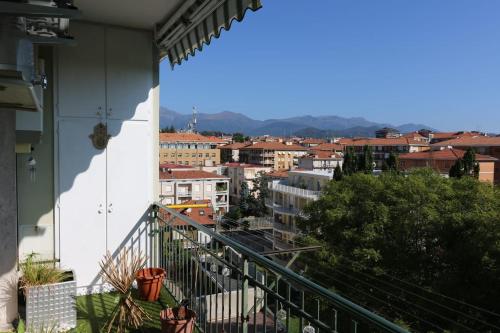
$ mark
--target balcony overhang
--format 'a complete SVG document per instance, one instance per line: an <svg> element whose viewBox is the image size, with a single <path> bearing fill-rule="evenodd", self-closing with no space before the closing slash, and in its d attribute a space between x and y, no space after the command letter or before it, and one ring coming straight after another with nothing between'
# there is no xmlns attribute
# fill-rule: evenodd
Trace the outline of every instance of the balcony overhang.
<svg viewBox="0 0 500 333"><path fill-rule="evenodd" d="M219 38L222 29L229 30L233 20L242 21L247 10L255 11L261 8L261 0L150 0L146 1L128 0L86 0L76 2L82 13L82 19L87 21L150 30L155 33L155 41L160 50L160 58L168 57L172 67L187 59L189 55L194 56L196 50L201 51L204 44L210 44L212 37Z"/></svg>

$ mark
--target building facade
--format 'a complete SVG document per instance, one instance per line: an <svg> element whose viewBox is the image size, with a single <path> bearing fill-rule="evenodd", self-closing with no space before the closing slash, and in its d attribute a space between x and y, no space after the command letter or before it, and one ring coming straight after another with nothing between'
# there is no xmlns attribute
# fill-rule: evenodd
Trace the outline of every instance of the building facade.
<svg viewBox="0 0 500 333"><path fill-rule="evenodd" d="M221 158L221 163L224 163L239 162L239 153L240 149L247 146L251 144L250 142L242 143L236 142L231 144L219 146Z"/></svg>
<svg viewBox="0 0 500 333"><path fill-rule="evenodd" d="M305 155L299 159L298 169L315 170L327 170L333 171L337 165L342 167L343 161L343 157L341 153L334 153L329 151L313 150L309 154Z"/></svg>
<svg viewBox="0 0 500 333"><path fill-rule="evenodd" d="M333 173L326 171L299 171L296 170L288 172L288 178L279 180L274 180L269 183L270 196L265 205L272 211L273 221L273 232L277 248L285 248L291 245L298 232L297 225L297 221L305 206L312 201L316 200L320 197L321 190L333 177Z"/></svg>
<svg viewBox="0 0 500 333"><path fill-rule="evenodd" d="M307 154L307 150L305 147L293 144L288 145L278 142L259 142L252 145L247 146L240 149L240 162L274 168L274 170L289 170L297 167L299 158Z"/></svg>
<svg viewBox="0 0 500 333"><path fill-rule="evenodd" d="M159 141L160 141L159 155L160 163L168 163L195 166L211 166L220 164L220 151L217 145L224 143L224 141L215 137L209 137L194 133L160 133Z"/></svg>
<svg viewBox="0 0 500 333"><path fill-rule="evenodd" d="M463 158L465 151L451 148L444 148L446 149L422 152L417 153L403 154L399 156L400 164L400 169L406 171L417 168L429 167L435 170L445 177L448 177L450 169L456 162L459 159ZM495 163L499 159L486 155L476 154L475 156L476 160L479 165L479 175L478 180L493 184L495 176Z"/></svg>
<svg viewBox="0 0 500 333"><path fill-rule="evenodd" d="M215 213L221 215L228 211L229 207L229 178L227 177L204 171L196 170L172 170L165 172L160 172L160 202L165 205L181 204L195 200L209 200L212 204Z"/></svg>
<svg viewBox="0 0 500 333"><path fill-rule="evenodd" d="M254 188L254 181L260 174L264 173L268 173L272 171L272 167L267 167L256 165L241 163L227 163L224 165L226 168L227 175L230 179L230 188L229 190L230 202L236 204L239 200L241 193L242 183L246 182L249 191Z"/></svg>
<svg viewBox="0 0 500 333"><path fill-rule="evenodd" d="M468 135L457 138L436 143L431 145L433 150L439 149L450 148L448 147L456 148L462 150L467 150L467 148L473 148L477 154L486 155L491 156L497 159L494 165L494 184L500 184L500 137L492 137L480 135L472 136Z"/></svg>

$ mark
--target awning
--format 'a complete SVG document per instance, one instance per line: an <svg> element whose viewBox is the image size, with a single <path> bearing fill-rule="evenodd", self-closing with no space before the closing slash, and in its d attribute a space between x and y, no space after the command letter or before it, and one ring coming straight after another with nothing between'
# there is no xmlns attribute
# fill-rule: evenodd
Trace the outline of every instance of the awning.
<svg viewBox="0 0 500 333"><path fill-rule="evenodd" d="M255 11L261 8L261 0L186 0L175 14L166 21L156 32L156 42L160 49L160 54L161 58L168 57L172 67L176 64L180 64L183 60L187 60L189 55L194 56L196 50L202 50L203 44L209 45L212 37L219 38L222 29L229 30L233 20L242 21L247 10Z"/></svg>

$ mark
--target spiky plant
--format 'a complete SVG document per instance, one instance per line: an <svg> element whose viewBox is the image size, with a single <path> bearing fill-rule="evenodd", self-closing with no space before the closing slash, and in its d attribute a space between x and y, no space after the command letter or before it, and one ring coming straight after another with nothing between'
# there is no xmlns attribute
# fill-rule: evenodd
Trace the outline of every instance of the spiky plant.
<svg viewBox="0 0 500 333"><path fill-rule="evenodd" d="M62 282L69 278L70 274L57 268L53 264L38 262L37 261L38 254L32 253L26 257L25 261L20 264L22 274L20 280L20 287L25 295L30 287L57 283Z"/></svg>
<svg viewBox="0 0 500 333"><path fill-rule="evenodd" d="M138 303L136 303L131 294L133 282L137 273L146 263L146 257L139 253L135 254L129 249L124 248L115 260L108 251L100 263L104 281L110 284L120 295L117 306L105 326L106 331L109 333L116 324L118 333L124 333L127 327L139 328L143 323L144 317L151 319Z"/></svg>

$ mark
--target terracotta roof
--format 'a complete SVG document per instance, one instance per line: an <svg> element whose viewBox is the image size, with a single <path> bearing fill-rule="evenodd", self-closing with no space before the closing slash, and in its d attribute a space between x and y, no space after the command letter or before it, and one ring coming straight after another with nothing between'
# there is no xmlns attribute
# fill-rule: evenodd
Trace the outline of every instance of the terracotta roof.
<svg viewBox="0 0 500 333"><path fill-rule="evenodd" d="M194 167L187 165L178 164L168 163L162 163L164 164L160 164L159 167L161 169L191 169Z"/></svg>
<svg viewBox="0 0 500 333"><path fill-rule="evenodd" d="M239 143L241 142L235 142L235 143L224 145L219 146L220 149L240 149L249 145L252 143L248 142Z"/></svg>
<svg viewBox="0 0 500 333"><path fill-rule="evenodd" d="M458 147L465 146L463 147L476 146L500 146L500 137L476 136L465 136L432 144L432 146L454 146Z"/></svg>
<svg viewBox="0 0 500 333"><path fill-rule="evenodd" d="M200 134L194 133L160 133L159 138L159 142L189 142L212 143L224 143L226 142L222 139L211 136L204 136Z"/></svg>
<svg viewBox="0 0 500 333"><path fill-rule="evenodd" d="M228 179L227 177L215 174L210 172L198 170L173 170L170 172L160 172L160 179Z"/></svg>
<svg viewBox="0 0 500 333"><path fill-rule="evenodd" d="M432 151L409 153L399 155L399 160L456 160L463 157L465 153L465 150L451 149L444 149L440 150ZM499 160L491 156L478 154L474 154L477 161L484 162L490 161L493 162Z"/></svg>
<svg viewBox="0 0 500 333"><path fill-rule="evenodd" d="M250 149L274 150L283 151L304 151L308 149L305 147L293 144L291 145L287 145L282 143L276 142L259 142L252 145L247 146L241 149L245 150Z"/></svg>
<svg viewBox="0 0 500 333"><path fill-rule="evenodd" d="M426 137L421 134L417 132L409 132L411 133L406 133L402 135L402 137L409 138L414 138L427 139L427 137Z"/></svg>
<svg viewBox="0 0 500 333"><path fill-rule="evenodd" d="M314 151L320 150L337 151L342 151L344 147L340 144L334 143L323 143L319 145L315 147L314 146Z"/></svg>
<svg viewBox="0 0 500 333"><path fill-rule="evenodd" d="M334 151L318 150L317 150L313 149L315 150L311 150L309 154L303 157L304 158L305 157L321 159L329 159L333 158L338 159L342 159L342 156L333 152Z"/></svg>
<svg viewBox="0 0 500 333"><path fill-rule="evenodd" d="M318 144L325 143L325 140L323 139L312 138L308 138L302 141L303 144Z"/></svg>
<svg viewBox="0 0 500 333"><path fill-rule="evenodd" d="M181 208L176 210L182 214L187 216L195 221L200 224L205 225L215 225L216 223L213 218L214 214L211 204L211 200L190 200L182 204L208 204L208 207L198 208ZM176 226L182 226L189 224L183 220L179 218L175 218L172 223ZM164 212L164 219L168 220L170 215L170 214Z"/></svg>
<svg viewBox="0 0 500 333"><path fill-rule="evenodd" d="M339 142L340 144L348 146L366 146L364 145L373 146L394 146L415 145L421 146L423 145L427 146L428 144L425 142L418 141L411 138L401 137L396 138L370 138L340 139Z"/></svg>
<svg viewBox="0 0 500 333"><path fill-rule="evenodd" d="M288 176L288 171L272 171L272 172L265 174L268 176L274 178L287 178Z"/></svg>

